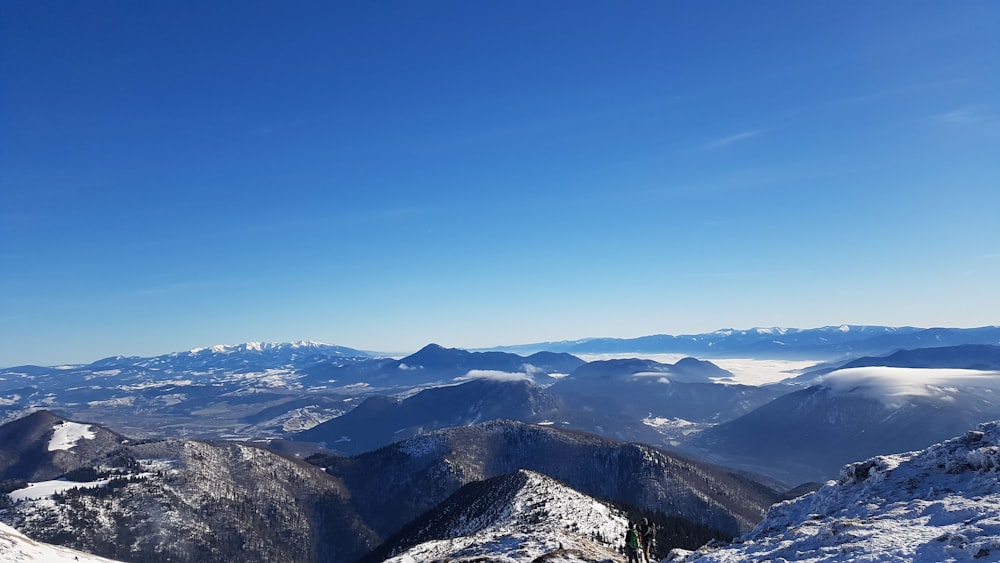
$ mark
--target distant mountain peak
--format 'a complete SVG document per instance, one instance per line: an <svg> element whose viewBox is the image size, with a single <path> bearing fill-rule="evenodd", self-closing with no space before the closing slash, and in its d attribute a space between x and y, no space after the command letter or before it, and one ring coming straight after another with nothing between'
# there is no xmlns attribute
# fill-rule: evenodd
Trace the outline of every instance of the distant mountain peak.
<svg viewBox="0 0 1000 563"><path fill-rule="evenodd" d="M430 355L438 355L448 353L470 353L464 350L455 348L449 348L436 343L429 343L410 356L411 357L416 357Z"/></svg>

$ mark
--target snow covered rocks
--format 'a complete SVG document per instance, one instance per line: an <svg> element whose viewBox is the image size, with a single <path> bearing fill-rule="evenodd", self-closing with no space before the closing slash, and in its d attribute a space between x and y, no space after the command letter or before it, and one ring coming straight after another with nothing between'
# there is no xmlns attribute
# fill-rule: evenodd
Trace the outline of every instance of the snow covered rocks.
<svg viewBox="0 0 1000 563"><path fill-rule="evenodd" d="M623 514L540 473L522 470L517 472L468 485L445 503L401 532L401 543L386 547L394 552L387 561L394 563L412 563L435 560L517 562L532 562L544 557L551 561L574 562L617 561L620 557L615 550L625 532L627 521Z"/></svg>
<svg viewBox="0 0 1000 563"><path fill-rule="evenodd" d="M793 500L774 505L755 529L729 546L706 546L694 552L673 551L670 561L728 562L747 561L874 561L883 562L1000 561L1000 421L983 424L977 430L917 452L878 457L845 466L838 480L831 481L818 491Z"/></svg>

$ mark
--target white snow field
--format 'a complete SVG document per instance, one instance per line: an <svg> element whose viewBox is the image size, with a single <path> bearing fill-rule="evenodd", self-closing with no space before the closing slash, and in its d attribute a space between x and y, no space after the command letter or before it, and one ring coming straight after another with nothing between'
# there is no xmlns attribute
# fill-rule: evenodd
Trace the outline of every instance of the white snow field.
<svg viewBox="0 0 1000 563"><path fill-rule="evenodd" d="M61 493L74 488L95 488L107 485L111 479L105 479L88 482L75 482L62 479L54 480L30 483L25 487L11 492L7 495L11 500L15 502L27 500L36 500L50 498L53 494Z"/></svg>
<svg viewBox="0 0 1000 563"><path fill-rule="evenodd" d="M48 445L48 451L68 450L77 445L80 439L85 439L90 440L95 438L95 434L89 425L67 421L55 424L53 435Z"/></svg>
<svg viewBox="0 0 1000 563"><path fill-rule="evenodd" d="M694 552L674 550L669 561L733 563L748 561L773 561L829 562L840 561L936 563L954 561L1000 562L1000 421L983 424L977 430L917 452L877 457L845 466L838 480L829 482L815 493L774 505L754 531L726 546L706 546Z"/></svg>
<svg viewBox="0 0 1000 563"><path fill-rule="evenodd" d="M10 526L0 523L0 561L7 563L115 563L114 561L67 548L36 542L28 538Z"/></svg>

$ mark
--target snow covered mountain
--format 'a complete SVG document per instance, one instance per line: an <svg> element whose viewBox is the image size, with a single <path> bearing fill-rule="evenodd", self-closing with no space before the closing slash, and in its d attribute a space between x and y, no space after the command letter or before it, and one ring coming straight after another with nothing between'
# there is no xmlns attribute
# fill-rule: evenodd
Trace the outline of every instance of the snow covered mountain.
<svg viewBox="0 0 1000 563"><path fill-rule="evenodd" d="M528 378L543 383L555 381L549 374L565 374L585 362L567 354L538 353L527 357L501 352L477 353L431 345L404 359L377 358L349 348L309 342L277 344L249 343L233 346L216 346L154 357L110 357L87 365L50 367L26 366L0 370L0 422L13 420L40 408L55 410L70 418L99 420L134 437L191 436L232 439L273 438L310 428L353 409L366 396L409 392L432 385L447 385L478 378Z"/></svg>
<svg viewBox="0 0 1000 563"><path fill-rule="evenodd" d="M355 561L412 521L433 509L466 485L525 469L553 476L583 493L665 514L691 537L730 537L750 529L779 494L745 475L674 456L647 446L619 442L591 435L508 421L460 427L418 436L356 457L315 456L307 463L261 448L233 442L209 442L175 438L132 441L90 424L67 421L45 411L0 427L0 435L10 438L23 430L30 439L10 447L5 479L0 479L0 520L34 539L123 560L162 561L287 561L343 563ZM597 553L602 543L584 530L573 530L576 540L564 542L564 547ZM42 452L73 452L58 466ZM539 537L538 550L550 545L545 537ZM559 489L556 496L579 498ZM562 527L560 516L547 525Z"/></svg>
<svg viewBox="0 0 1000 563"><path fill-rule="evenodd" d="M694 552L674 552L671 561L733 563L748 561L798 561L805 562L878 561L883 562L1000 561L1000 432L1000 422L989 422L961 436L916 452L876 457L844 467L837 481L832 481L816 492L773 506L753 531L727 546L711 545Z"/></svg>
<svg viewBox="0 0 1000 563"><path fill-rule="evenodd" d="M543 557L568 563L578 562L615 561L620 557L616 550L624 536L628 522L623 512L580 493L542 474L525 470L466 485L433 510L407 526L364 560L369 562L412 563L436 560L486 559L528 563Z"/></svg>
<svg viewBox="0 0 1000 563"><path fill-rule="evenodd" d="M375 532L385 537L395 533L408 522L442 502L464 485L526 469L548 475L583 493L602 499L613 499L719 530L719 534L731 537L750 529L761 517L765 508L779 498L779 493L745 475L677 456L642 444L626 443L583 433L511 421L496 421L442 430L410 438L371 452L349 458L317 455L308 460L322 466L352 492L351 503Z"/></svg>
<svg viewBox="0 0 1000 563"><path fill-rule="evenodd" d="M695 427L692 423L714 423L741 416L787 391L781 386L761 387L715 383L713 379L729 379L733 374L711 363L686 357L674 365L639 359L596 361L580 365L569 374L553 379L537 373L478 370L469 370L466 383L431 387L411 395L369 397L355 409L293 436L295 441L320 443L334 452L347 455L362 453L423 432L491 420L508 419L592 432L617 439L668 446ZM490 364L466 364L465 368Z"/></svg>
<svg viewBox="0 0 1000 563"><path fill-rule="evenodd" d="M83 424L63 419L47 411L38 411L19 420L0 426L0 481L15 479L41 481L55 478L93 459L120 447L125 441L124 437L101 426L93 424Z"/></svg>
<svg viewBox="0 0 1000 563"><path fill-rule="evenodd" d="M34 541L7 525L0 523L0 561L7 563L116 563L115 561L68 548Z"/></svg>
<svg viewBox="0 0 1000 563"><path fill-rule="evenodd" d="M501 347L495 349L524 353L539 350L576 354L633 353L676 353L710 358L733 357L831 359L853 356L886 354L898 349L967 344L1000 344L1000 325L966 329L956 328L930 328L841 325L805 329L773 327L761 327L744 330L726 329L704 334L686 335L653 335L630 339L612 338L594 338L572 341L550 342Z"/></svg>
<svg viewBox="0 0 1000 563"><path fill-rule="evenodd" d="M833 476L844 463L877 455L924 448L983 422L1000 418L1000 372L951 369L926 369L875 366L840 370L830 373L815 386L782 396L746 415L705 430L689 444L719 463L737 464L755 472L767 474L791 484L807 481L822 481Z"/></svg>
<svg viewBox="0 0 1000 563"><path fill-rule="evenodd" d="M26 424L9 423L0 429L1 434L12 436L11 426L33 428L32 447L22 449L25 463L15 462L7 468L0 492L0 520L35 539L118 559L148 561L261 561L350 562L370 550L379 540L345 502L350 493L315 466L279 456L267 450L234 443L215 443L176 439L117 442L113 448L97 448L99 427L67 421L46 413L35 413ZM43 451L77 452L57 471L49 459L35 455L40 444Z"/></svg>
<svg viewBox="0 0 1000 563"><path fill-rule="evenodd" d="M49 367L25 366L0 370L0 422L13 420L40 408L55 410L70 418L98 420L136 437L192 434L209 437L252 438L281 435L289 429L299 430L329 419L353 408L351 391L334 391L329 380L310 378L310 370L319 366L342 366L375 360L365 353L347 348L311 342L274 344L249 343L233 346L216 346L148 358L120 356L102 359L87 365Z"/></svg>
<svg viewBox="0 0 1000 563"><path fill-rule="evenodd" d="M117 356L99 360L90 365L96 368L103 367L113 369L132 366L162 370L166 373L194 373L218 370L254 372L276 367L299 368L308 367L327 360L367 358L372 357L368 353L345 347L309 341L284 343L249 342L236 345L219 345L172 353L150 358Z"/></svg>

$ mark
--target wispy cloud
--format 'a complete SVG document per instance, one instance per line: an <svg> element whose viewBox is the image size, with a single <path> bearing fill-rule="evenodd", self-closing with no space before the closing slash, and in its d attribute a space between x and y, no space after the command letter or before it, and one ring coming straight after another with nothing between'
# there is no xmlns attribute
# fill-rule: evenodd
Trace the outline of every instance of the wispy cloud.
<svg viewBox="0 0 1000 563"><path fill-rule="evenodd" d="M832 99L823 104L827 105L854 104L891 98L909 96L916 92L920 92L939 89L964 84L970 82L971 78L959 78L953 79L902 85L898 87L872 91L866 93Z"/></svg>
<svg viewBox="0 0 1000 563"><path fill-rule="evenodd" d="M978 123L982 122L986 119L981 110L973 106L969 106L951 111L946 113L935 115L934 119L942 123L963 125L973 123Z"/></svg>
<svg viewBox="0 0 1000 563"><path fill-rule="evenodd" d="M934 122L947 127L978 128L991 130L1000 128L1000 118L991 113L987 107L980 105L970 105L942 113L933 115L930 119Z"/></svg>
<svg viewBox="0 0 1000 563"><path fill-rule="evenodd" d="M688 152L698 152L716 150L722 149L727 147L756 137L762 134L763 130L750 130L715 139L696 147Z"/></svg>

